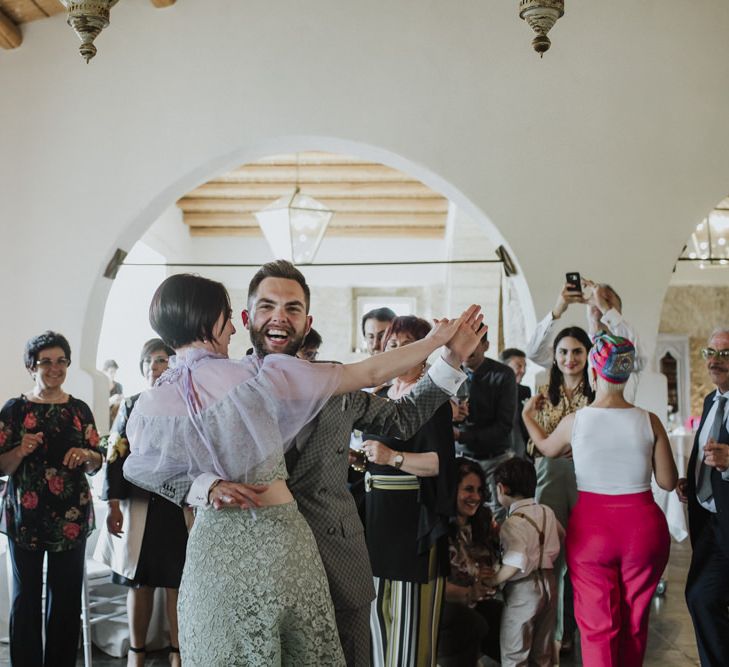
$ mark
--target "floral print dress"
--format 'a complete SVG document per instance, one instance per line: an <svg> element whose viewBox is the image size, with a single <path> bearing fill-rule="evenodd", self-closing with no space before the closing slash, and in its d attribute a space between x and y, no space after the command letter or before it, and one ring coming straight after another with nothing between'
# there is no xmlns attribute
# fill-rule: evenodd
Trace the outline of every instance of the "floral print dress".
<svg viewBox="0 0 729 667"><path fill-rule="evenodd" d="M93 507L89 486L83 466L72 469L63 465L64 456L69 449L76 447L99 451L100 441L91 411L84 401L69 396L67 403L57 404L35 403L23 396L7 401L0 412L0 454L6 453L18 446L26 433L44 433L41 446L23 459L16 471L10 476L3 492L0 513L0 529L21 548L30 550L43 549L50 552L68 551L84 543L86 536L95 528Z"/></svg>

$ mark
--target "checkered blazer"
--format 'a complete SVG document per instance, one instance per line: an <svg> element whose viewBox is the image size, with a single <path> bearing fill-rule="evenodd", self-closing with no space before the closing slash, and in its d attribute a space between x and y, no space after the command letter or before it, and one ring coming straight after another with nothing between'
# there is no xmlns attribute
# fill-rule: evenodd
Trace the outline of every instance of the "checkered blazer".
<svg viewBox="0 0 729 667"><path fill-rule="evenodd" d="M371 568L362 525L353 497L347 486L348 467L348 452L351 434L354 429L397 437L407 441L449 396L434 384L426 374L408 395L395 402L361 391L331 398L302 436L305 440L289 451L286 457L290 477L288 483L301 511L313 531L326 571L335 609L353 609L368 604L375 596Z"/></svg>

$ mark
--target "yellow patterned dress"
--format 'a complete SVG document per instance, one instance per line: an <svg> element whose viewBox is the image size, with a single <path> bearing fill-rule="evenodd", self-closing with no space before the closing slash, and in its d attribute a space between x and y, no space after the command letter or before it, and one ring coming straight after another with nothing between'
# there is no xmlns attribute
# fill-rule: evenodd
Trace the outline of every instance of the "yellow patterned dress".
<svg viewBox="0 0 729 667"><path fill-rule="evenodd" d="M535 457L537 480L536 501L552 508L561 525L566 529L569 517L577 501L577 491L574 464L572 458L550 458L541 456L530 439L528 449ZM560 388L560 399L555 407L548 398L547 384L539 388L539 393L547 397L544 406L536 415L536 420L548 434L552 433L563 418L588 405L590 401L584 393L584 383L580 383L570 399L565 392L562 384ZM563 548L554 566L558 589L558 602L557 625L555 632L555 641L562 641L564 625L564 607L563 602L564 578L567 571Z"/></svg>

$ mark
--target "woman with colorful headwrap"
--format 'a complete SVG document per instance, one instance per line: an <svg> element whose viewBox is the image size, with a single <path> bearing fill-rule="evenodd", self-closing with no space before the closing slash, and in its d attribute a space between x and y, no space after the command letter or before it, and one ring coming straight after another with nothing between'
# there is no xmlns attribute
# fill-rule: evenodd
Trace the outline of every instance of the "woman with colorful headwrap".
<svg viewBox="0 0 729 667"><path fill-rule="evenodd" d="M535 399L524 407L524 421L532 439L546 456L555 457L571 452L574 460L578 492L578 499L567 528L567 561L574 590L575 614L580 631L583 663L592 667L612 666L635 667L642 665L646 646L650 602L668 559L670 540L665 517L654 501L650 487L652 471L660 488L670 491L676 486L677 473L666 432L657 416L626 402L623 392L635 362L635 349L631 341L601 332L590 352L590 378L597 391L593 404L564 418L548 437L535 418Z"/></svg>

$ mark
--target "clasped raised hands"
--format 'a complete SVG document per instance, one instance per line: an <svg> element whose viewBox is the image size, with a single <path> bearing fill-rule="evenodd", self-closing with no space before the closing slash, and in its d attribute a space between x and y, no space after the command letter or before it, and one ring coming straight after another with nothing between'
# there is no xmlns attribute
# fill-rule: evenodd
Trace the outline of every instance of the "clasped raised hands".
<svg viewBox="0 0 729 667"><path fill-rule="evenodd" d="M463 312L459 318L452 320L446 319L434 320L434 326L429 335L446 347L442 357L453 367L458 367L474 352L484 334L488 331L488 327L483 323L483 316L480 305L473 304Z"/></svg>
<svg viewBox="0 0 729 667"><path fill-rule="evenodd" d="M440 345L447 345L451 349L454 345L457 350L464 352L472 345L469 354L474 350L480 339L478 332L482 328L483 316L479 305L473 304L463 312L459 318L454 319L442 318L433 320L434 325L427 337Z"/></svg>

